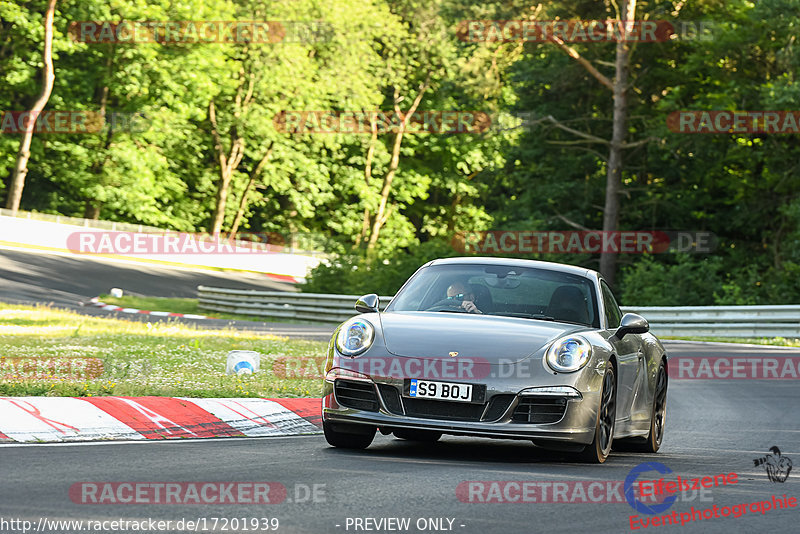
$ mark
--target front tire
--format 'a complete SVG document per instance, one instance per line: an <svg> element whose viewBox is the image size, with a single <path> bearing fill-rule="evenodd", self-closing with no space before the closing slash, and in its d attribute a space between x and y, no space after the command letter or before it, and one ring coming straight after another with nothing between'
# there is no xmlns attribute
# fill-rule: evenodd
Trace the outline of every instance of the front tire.
<svg viewBox="0 0 800 534"><path fill-rule="evenodd" d="M581 454L581 459L586 462L600 464L605 462L612 448L616 414L616 382L614 369L610 361L604 374L600 405L598 410L593 442L585 447Z"/></svg>
<svg viewBox="0 0 800 534"><path fill-rule="evenodd" d="M328 421L323 421L323 429L326 440L331 446L349 449L366 449L372 442L375 436L376 428L362 425L336 424L336 431L333 427L333 424Z"/></svg>

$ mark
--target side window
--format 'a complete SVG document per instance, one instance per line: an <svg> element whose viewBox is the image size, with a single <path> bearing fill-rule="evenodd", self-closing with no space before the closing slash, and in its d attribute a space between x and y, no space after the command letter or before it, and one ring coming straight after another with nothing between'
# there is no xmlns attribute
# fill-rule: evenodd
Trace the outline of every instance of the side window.
<svg viewBox="0 0 800 534"><path fill-rule="evenodd" d="M622 314L610 289L604 281L601 281L602 292L603 292L604 307L608 328L617 328L620 324Z"/></svg>

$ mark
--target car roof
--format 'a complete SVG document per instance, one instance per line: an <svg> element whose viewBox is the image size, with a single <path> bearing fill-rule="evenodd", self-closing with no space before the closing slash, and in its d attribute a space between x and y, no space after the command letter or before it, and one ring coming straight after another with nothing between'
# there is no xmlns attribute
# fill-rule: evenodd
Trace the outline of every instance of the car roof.
<svg viewBox="0 0 800 534"><path fill-rule="evenodd" d="M500 265L512 267L520 267L544 269L565 272L589 278L596 278L600 276L596 271L577 266L553 262L513 258L472 256L470 257L456 257L435 259L428 263L428 265L444 265L448 264L469 265Z"/></svg>

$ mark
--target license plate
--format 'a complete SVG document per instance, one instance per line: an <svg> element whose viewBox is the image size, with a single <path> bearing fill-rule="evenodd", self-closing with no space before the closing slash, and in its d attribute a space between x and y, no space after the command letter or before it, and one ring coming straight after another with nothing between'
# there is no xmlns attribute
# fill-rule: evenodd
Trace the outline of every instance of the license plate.
<svg viewBox="0 0 800 534"><path fill-rule="evenodd" d="M410 382L409 397L464 402L472 402L472 390L473 386L470 384L465 384L413 379Z"/></svg>

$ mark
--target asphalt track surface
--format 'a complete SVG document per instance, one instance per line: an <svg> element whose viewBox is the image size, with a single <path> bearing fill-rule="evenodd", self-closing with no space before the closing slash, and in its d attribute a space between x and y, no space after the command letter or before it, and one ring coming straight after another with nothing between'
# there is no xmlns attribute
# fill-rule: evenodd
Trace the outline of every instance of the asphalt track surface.
<svg viewBox="0 0 800 534"><path fill-rule="evenodd" d="M202 285L240 289L254 289L274 291L293 291L293 284L275 281L261 274L230 271L220 272L125 262L74 255L52 254L0 248L0 301L18 304L46 304L94 316L108 316L146 322L175 321L192 324L201 324L206 328L225 328L231 326L240 329L311 339L327 339L333 328L288 323L164 318L155 316L127 314L80 306L84 302L117 287L132 295L184 298L197 298L197 286Z"/></svg>
<svg viewBox="0 0 800 534"><path fill-rule="evenodd" d="M770 500L773 495L800 497L800 410L800 391L795 380L672 380L669 387L666 435L661 451L655 455L616 451L604 465L583 465L570 456L545 451L525 442L446 437L436 444L421 445L379 435L369 449L360 453L328 447L322 436L131 443L0 446L0 518L26 519L38 523L39 518L99 520L130 519L172 520L206 518L279 518L279 532L298 533L395 532L437 532L416 528L421 518L452 518L452 531L465 534L587 532L631 532L629 517L636 514L628 503L472 503L459 500L455 488L463 481L623 481L634 466L651 460L665 464L675 475L692 478L737 472L739 483L714 489L704 495L685 494L667 513ZM251 481L281 482L287 489L288 500L275 504L181 505L85 505L72 502L67 493L72 484L79 482L146 481L154 482ZM797 532L800 507L734 517L706 519L680 526L650 526L645 532ZM800 355L798 350L689 343L667 343L672 356L747 355L753 357ZM762 467L754 467L753 459L764 456L776 444L796 465L785 483L770 482ZM408 530L355 530L347 518L411 518ZM296 491L302 498L314 484L324 484L324 494L318 493L317 502L297 502ZM643 478L661 477L652 471Z"/></svg>

